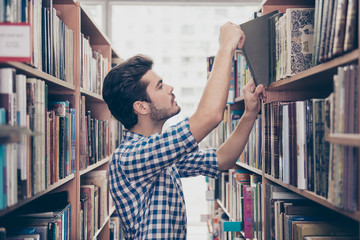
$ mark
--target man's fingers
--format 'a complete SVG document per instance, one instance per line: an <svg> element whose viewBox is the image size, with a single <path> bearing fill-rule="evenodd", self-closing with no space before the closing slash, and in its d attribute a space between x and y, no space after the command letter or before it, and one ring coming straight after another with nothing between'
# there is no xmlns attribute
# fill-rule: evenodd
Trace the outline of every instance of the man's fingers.
<svg viewBox="0 0 360 240"><path fill-rule="evenodd" d="M254 93L256 96L259 96L261 93L263 97L266 97L266 94L264 86L261 84L257 86Z"/></svg>
<svg viewBox="0 0 360 240"><path fill-rule="evenodd" d="M260 99L264 99L262 100L266 101L266 96L267 98L266 94L265 87L261 84L257 86L254 93L255 96L258 97L260 96Z"/></svg>

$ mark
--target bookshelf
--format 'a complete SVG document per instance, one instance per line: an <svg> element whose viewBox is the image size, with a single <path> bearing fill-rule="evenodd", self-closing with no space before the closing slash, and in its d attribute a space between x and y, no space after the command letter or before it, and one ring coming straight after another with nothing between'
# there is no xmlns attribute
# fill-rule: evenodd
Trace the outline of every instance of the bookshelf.
<svg viewBox="0 0 360 240"><path fill-rule="evenodd" d="M358 240L360 229L360 179L356 176L356 182L352 184L352 173L360 172L360 158L358 154L353 163L349 154L346 159L343 155L327 162L320 163L320 169L324 166L325 170L321 170L327 174L338 174L333 168L340 167L334 162L341 162L342 173L340 173L341 188L331 191L334 187L333 179L326 175L325 181L331 186L326 185L326 191L325 195L309 188L309 186L299 187L295 184L286 182L283 176L275 176L266 170L264 138L264 124L267 118L271 118L265 112L264 103L260 116L262 121L261 166L257 168L241 161L237 161L235 169L248 171L252 175L261 177L261 203L257 205L262 208L261 212L262 216L260 236L255 236L249 239L271 239L270 231L274 226L265 218L270 206L267 206L266 184L270 184L276 187L280 187L290 193L294 193L320 208L324 208L329 219L333 216L351 224ZM294 75L270 83L267 87L267 103L305 101L312 99L327 99L332 92L336 96L337 87L334 83L334 75L340 75L339 69L349 65L360 66L360 51L358 47L358 40L360 36L358 13L360 9L358 5L356 9L357 14L356 47L352 50L315 65L308 69ZM337 133L330 132L323 136L323 141L328 143L333 150L339 147L343 149L359 149L360 143L360 133ZM263 0L258 9L263 15L274 11L285 12L287 8L307 7L314 8L316 0L293 1L277 0ZM217 139L225 140L231 129L229 122L232 116L228 114L233 110L244 110L244 98L239 96L235 98L235 103L227 106L230 111L225 113L224 121L214 132L211 142L214 147L218 147L221 142ZM221 201L223 191L231 191L220 181L221 187L217 187L217 180L209 183L209 190L220 189L216 197L214 209L220 208L229 218L222 221L235 221L231 216L232 209ZM356 200L356 210L351 210L344 206L337 206L335 198L341 198L335 195L349 194L349 191L354 191ZM358 116L360 112L359 105L360 97L358 93L351 104L356 106L354 114ZM230 233L220 232L220 239L231 239ZM343 195L341 201L349 202L348 195ZM352 115L345 115L343 119L356 118ZM360 91L360 85L356 86L356 93ZM230 193L226 198L232 198L234 193ZM331 109L331 113L336 115L336 110ZM240 236L244 237L245 233L241 230ZM306 173L309 166L305 165L304 169ZM354 125L360 126L360 122L356 121ZM211 212L210 216L214 217L214 212ZM360 77L357 71L356 79ZM275 157L272 152L270 157ZM217 228L212 225L211 229ZM352 166L356 167L351 170Z"/></svg>
<svg viewBox="0 0 360 240"><path fill-rule="evenodd" d="M8 205L0 210L0 221L5 224L8 218L15 214L20 214L23 208L50 194L64 191L68 193L68 201L71 205L71 226L68 239L80 239L81 219L80 214L81 210L81 181L96 171L107 171L110 156L120 137L121 126L111 115L101 95L101 83L105 75L111 67L123 61L112 47L108 38L96 25L82 8L79 3L72 0L51 0L48 8L53 10L52 19L58 18L68 28L72 31L73 37L64 41L63 52L69 47L74 50L71 52L72 64L70 75L73 82L65 81L54 75L46 72L41 67L26 63L16 62L0 62L0 68L14 68L17 74L22 74L29 78L35 78L43 81L47 85L48 97L47 101L69 101L71 108L75 109L74 121L72 126L76 131L68 134L75 137L75 141L70 143L70 138L67 146L71 145L75 150L72 154L74 163L69 163L71 167L69 174L63 178L46 185L45 189L35 193L29 193L26 197L17 199L15 204ZM94 231L92 239L109 239L110 233L110 217L116 211L108 193L99 205L106 205L107 212L104 219ZM96 133L91 141L97 147L93 150L96 157L89 163L88 140L83 135L87 128L83 126L85 117L83 110L91 112L91 119L96 123L98 128L107 133L101 136ZM90 53L86 53L92 57L86 60L95 59L92 55L96 55L96 63L100 70L93 70L97 77L85 75L85 71L90 71L90 65L85 63L84 42L88 43ZM21 132L7 136L0 136L0 143L4 145L20 142L22 131L13 125L14 132ZM44 30L41 24L33 29L40 29L40 33L34 33L39 38ZM80 159L84 159L88 162L83 166ZM35 134L30 131L28 139ZM49 141L44 133L44 141ZM37 10L42 11L41 3ZM85 81L94 81L89 84ZM29 6L30 10L35 6ZM41 56L41 53L33 53ZM70 60L65 58L64 62ZM44 173L46 177L48 173Z"/></svg>

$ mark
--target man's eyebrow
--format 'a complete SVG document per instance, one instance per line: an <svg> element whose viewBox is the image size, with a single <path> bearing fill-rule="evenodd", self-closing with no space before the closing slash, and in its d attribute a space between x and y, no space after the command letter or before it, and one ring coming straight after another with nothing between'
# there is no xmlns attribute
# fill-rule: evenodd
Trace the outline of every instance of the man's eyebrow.
<svg viewBox="0 0 360 240"><path fill-rule="evenodd" d="M164 82L163 81L162 79L161 79L157 82L156 87L157 87Z"/></svg>

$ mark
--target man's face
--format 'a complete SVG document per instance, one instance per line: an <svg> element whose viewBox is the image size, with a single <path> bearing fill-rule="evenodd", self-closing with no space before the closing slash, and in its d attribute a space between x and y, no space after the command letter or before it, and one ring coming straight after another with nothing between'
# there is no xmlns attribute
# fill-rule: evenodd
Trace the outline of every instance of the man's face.
<svg viewBox="0 0 360 240"><path fill-rule="evenodd" d="M152 70L150 70L142 77L141 81L145 81L149 82L146 91L150 101L149 105L151 111L150 116L153 120L158 121L166 120L175 115L179 113L181 109L177 104L175 100L175 95L171 92L173 92L173 87L163 83L162 79Z"/></svg>

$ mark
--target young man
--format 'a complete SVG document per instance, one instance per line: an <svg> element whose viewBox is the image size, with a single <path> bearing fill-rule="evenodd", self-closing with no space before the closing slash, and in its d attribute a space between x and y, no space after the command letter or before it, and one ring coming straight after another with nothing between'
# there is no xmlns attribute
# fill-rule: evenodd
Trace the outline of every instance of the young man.
<svg viewBox="0 0 360 240"><path fill-rule="evenodd" d="M121 121L126 129L123 133L123 142L114 152L109 167L109 188L119 214L126 239L186 239L186 214L180 178L201 175L216 178L221 171L234 167L236 161L244 148L256 117L260 109L260 97L267 97L263 85L256 87L252 81L244 87L245 105L245 112L236 129L225 143L218 150L212 149L199 150L198 143L212 131L222 120L227 98L232 60L234 50L243 46L245 37L239 26L232 23L226 23L220 28L219 47L214 63L213 68L196 112L190 117L163 131L162 128L167 119L179 113L180 109L175 100L172 87L165 84L161 78L152 70L152 60L144 56L140 55L131 58L111 70L104 80L103 97L114 117Z"/></svg>

